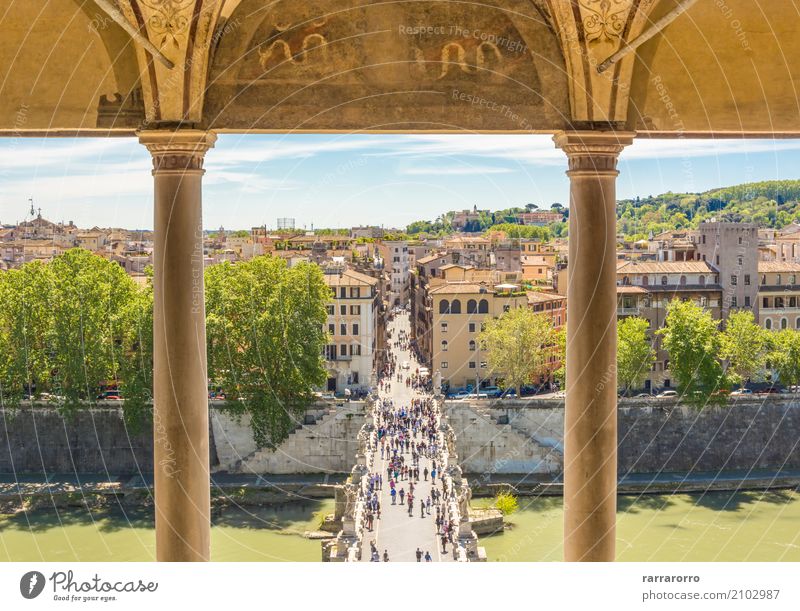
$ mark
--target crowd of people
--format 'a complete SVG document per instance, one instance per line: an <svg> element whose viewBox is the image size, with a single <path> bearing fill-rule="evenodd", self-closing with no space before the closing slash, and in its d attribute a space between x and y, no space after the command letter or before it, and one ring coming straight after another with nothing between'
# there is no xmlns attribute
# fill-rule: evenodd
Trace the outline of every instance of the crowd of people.
<svg viewBox="0 0 800 611"><path fill-rule="evenodd" d="M448 553L448 543L452 546L455 526L447 508L453 491L447 479L442 477L443 458L439 440L439 417L436 405L430 397L424 395L424 386L418 373L398 371L396 358L391 356L379 384L382 395L376 402L374 407L375 441L371 449L380 460L381 467L368 474L366 483L365 528L372 533L383 511L405 511L409 518L433 518L436 528L435 533L444 553ZM400 405L388 396L393 383L403 383L417 391L407 403ZM388 549L381 554L374 538L370 543L370 561L389 561ZM406 333L401 331L393 345L399 349L408 349ZM417 561L433 561L429 550L418 548L416 552ZM389 507L381 507L380 494L385 484L388 489L388 497L392 500ZM421 493L420 481L430 482L429 492Z"/></svg>

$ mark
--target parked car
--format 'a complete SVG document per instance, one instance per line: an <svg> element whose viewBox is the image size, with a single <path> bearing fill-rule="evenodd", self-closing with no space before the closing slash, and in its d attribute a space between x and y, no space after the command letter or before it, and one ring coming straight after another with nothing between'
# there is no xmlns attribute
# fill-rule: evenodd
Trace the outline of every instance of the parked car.
<svg viewBox="0 0 800 611"><path fill-rule="evenodd" d="M402 362L401 367L402 369L406 370L410 369L410 364L408 360Z"/></svg>
<svg viewBox="0 0 800 611"><path fill-rule="evenodd" d="M479 393L484 394L491 398L496 398L502 396L503 392L499 387L495 386L488 386L481 389Z"/></svg>
<svg viewBox="0 0 800 611"><path fill-rule="evenodd" d="M779 390L775 387L768 387L757 391L757 394L778 394Z"/></svg>
<svg viewBox="0 0 800 611"><path fill-rule="evenodd" d="M116 390L108 390L103 392L97 396L97 400L109 401L122 400L120 391Z"/></svg>
<svg viewBox="0 0 800 611"><path fill-rule="evenodd" d="M655 396L649 393L640 393L634 396L637 398L650 398Z"/></svg>
<svg viewBox="0 0 800 611"><path fill-rule="evenodd" d="M662 398L677 397L678 395L677 391L673 390L665 390L663 391L657 395L658 398Z"/></svg>
<svg viewBox="0 0 800 611"><path fill-rule="evenodd" d="M744 388L740 388L742 389L737 389L732 391L729 396L738 396L751 395L753 394L752 390Z"/></svg>

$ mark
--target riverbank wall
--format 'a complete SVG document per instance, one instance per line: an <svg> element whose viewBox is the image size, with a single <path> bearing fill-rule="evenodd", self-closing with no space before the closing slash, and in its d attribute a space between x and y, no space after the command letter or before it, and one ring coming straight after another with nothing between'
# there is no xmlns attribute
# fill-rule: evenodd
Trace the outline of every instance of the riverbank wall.
<svg viewBox="0 0 800 611"><path fill-rule="evenodd" d="M35 405L0 410L0 475L33 475L58 479L75 474L95 474L109 476L150 475L153 471L153 430L151 424L138 431L130 430L124 422L119 404L107 404L80 410L71 418L63 418L53 406ZM247 417L235 418L215 404L210 407L210 458L212 473L294 474L332 474L349 472L355 459L358 432L365 420L366 408L364 402L334 403L321 402L311 406L295 430L276 449L258 448L254 442Z"/></svg>
<svg viewBox="0 0 800 611"><path fill-rule="evenodd" d="M763 397L743 397L718 406L695 407L664 399L623 399L619 401L618 422L618 471L621 478L634 474L683 472L708 473L735 471L800 469L800 398L793 395L770 395ZM444 412L456 435L456 448L462 470L474 476L470 480L489 482L497 475L525 474L546 483L560 477L563 463L542 457L563 458L564 426L564 400L539 400L524 401L445 401Z"/></svg>

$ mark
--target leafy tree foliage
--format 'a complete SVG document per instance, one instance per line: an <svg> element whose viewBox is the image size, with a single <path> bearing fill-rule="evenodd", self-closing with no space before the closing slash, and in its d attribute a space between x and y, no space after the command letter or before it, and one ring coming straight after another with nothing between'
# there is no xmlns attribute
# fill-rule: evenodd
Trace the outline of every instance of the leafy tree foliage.
<svg viewBox="0 0 800 611"><path fill-rule="evenodd" d="M617 374L619 386L627 393L633 388L638 388L645 380L655 360L655 352L647 336L649 325L648 320L638 317L626 317L618 322L617 331L618 336L617 351Z"/></svg>
<svg viewBox="0 0 800 611"><path fill-rule="evenodd" d="M206 271L207 345L209 376L213 383L221 385L226 394L226 407L235 414L249 414L255 440L261 445L277 445L297 426L298 420L313 397L313 389L323 384L326 378L322 353L327 338L324 329L327 318L325 306L330 299L330 290L325 284L320 267L309 263L300 263L289 269L281 258L257 257L245 263L215 265Z"/></svg>
<svg viewBox="0 0 800 611"><path fill-rule="evenodd" d="M665 327L655 332L663 336L663 346L668 351L671 374L677 383L679 392L690 402L702 403L715 396L714 392L727 386L727 381L718 358L721 346L720 334L717 324L709 311L691 302L675 299L668 305Z"/></svg>
<svg viewBox="0 0 800 611"><path fill-rule="evenodd" d="M510 309L499 318L488 320L483 331L479 335L479 340L485 348L490 372L504 377L507 386L516 388L517 396L521 396L521 386L534 383L546 369L553 351L558 349L556 334L550 317L544 314L536 313L525 307Z"/></svg>
<svg viewBox="0 0 800 611"><path fill-rule="evenodd" d="M721 336L721 351L720 356L728 361L727 373L730 380L735 383L741 384L752 378L764 365L768 348L768 339L766 333L755 321L752 311L746 310L742 310L729 313L725 329Z"/></svg>
<svg viewBox="0 0 800 611"><path fill-rule="evenodd" d="M783 385L790 386L800 385L800 332L789 329L785 329L771 333L769 359L778 376L779 380Z"/></svg>

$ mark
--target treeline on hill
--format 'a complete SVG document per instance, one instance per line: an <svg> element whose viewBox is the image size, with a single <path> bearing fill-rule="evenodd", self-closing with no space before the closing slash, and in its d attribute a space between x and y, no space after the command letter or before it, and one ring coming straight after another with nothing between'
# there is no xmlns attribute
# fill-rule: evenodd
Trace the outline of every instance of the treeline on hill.
<svg viewBox="0 0 800 611"><path fill-rule="evenodd" d="M50 263L34 261L0 274L0 399L4 408L15 408L27 397L46 397L66 416L94 404L102 389L116 386L120 391L125 422L135 430L149 421L152 409L153 329L153 293L150 281L140 287L119 265L78 247L54 258ZM327 339L324 327L330 294L318 265L303 262L288 269L284 260L265 256L234 265L226 262L208 267L205 271L208 368L210 383L224 392L228 411L249 415L255 440L261 445L275 445L287 436L313 397L313 390L326 380L322 351Z"/></svg>
<svg viewBox="0 0 800 611"><path fill-rule="evenodd" d="M753 222L763 227L780 228L800 219L800 180L785 180L750 183L711 190L701 193L667 193L660 195L618 201L617 207L618 232L632 239L646 239L650 233L657 234L664 231L680 229L695 229L702 221L714 218L721 221L740 222Z"/></svg>
<svg viewBox="0 0 800 611"><path fill-rule="evenodd" d="M545 227L519 225L519 214L541 208L529 203L526 207L515 207L494 211L479 211L479 219L468 221L463 230L464 232L477 233L493 230L506 232L509 237L514 237L548 239L552 237L561 237L567 235L567 222L552 223ZM450 211L441 215L432 221L421 220L413 222L406 227L406 235L415 237L423 235L435 237L441 237L454 233L453 222L456 212ZM568 216L568 210L558 203L554 203L547 210L561 212Z"/></svg>

